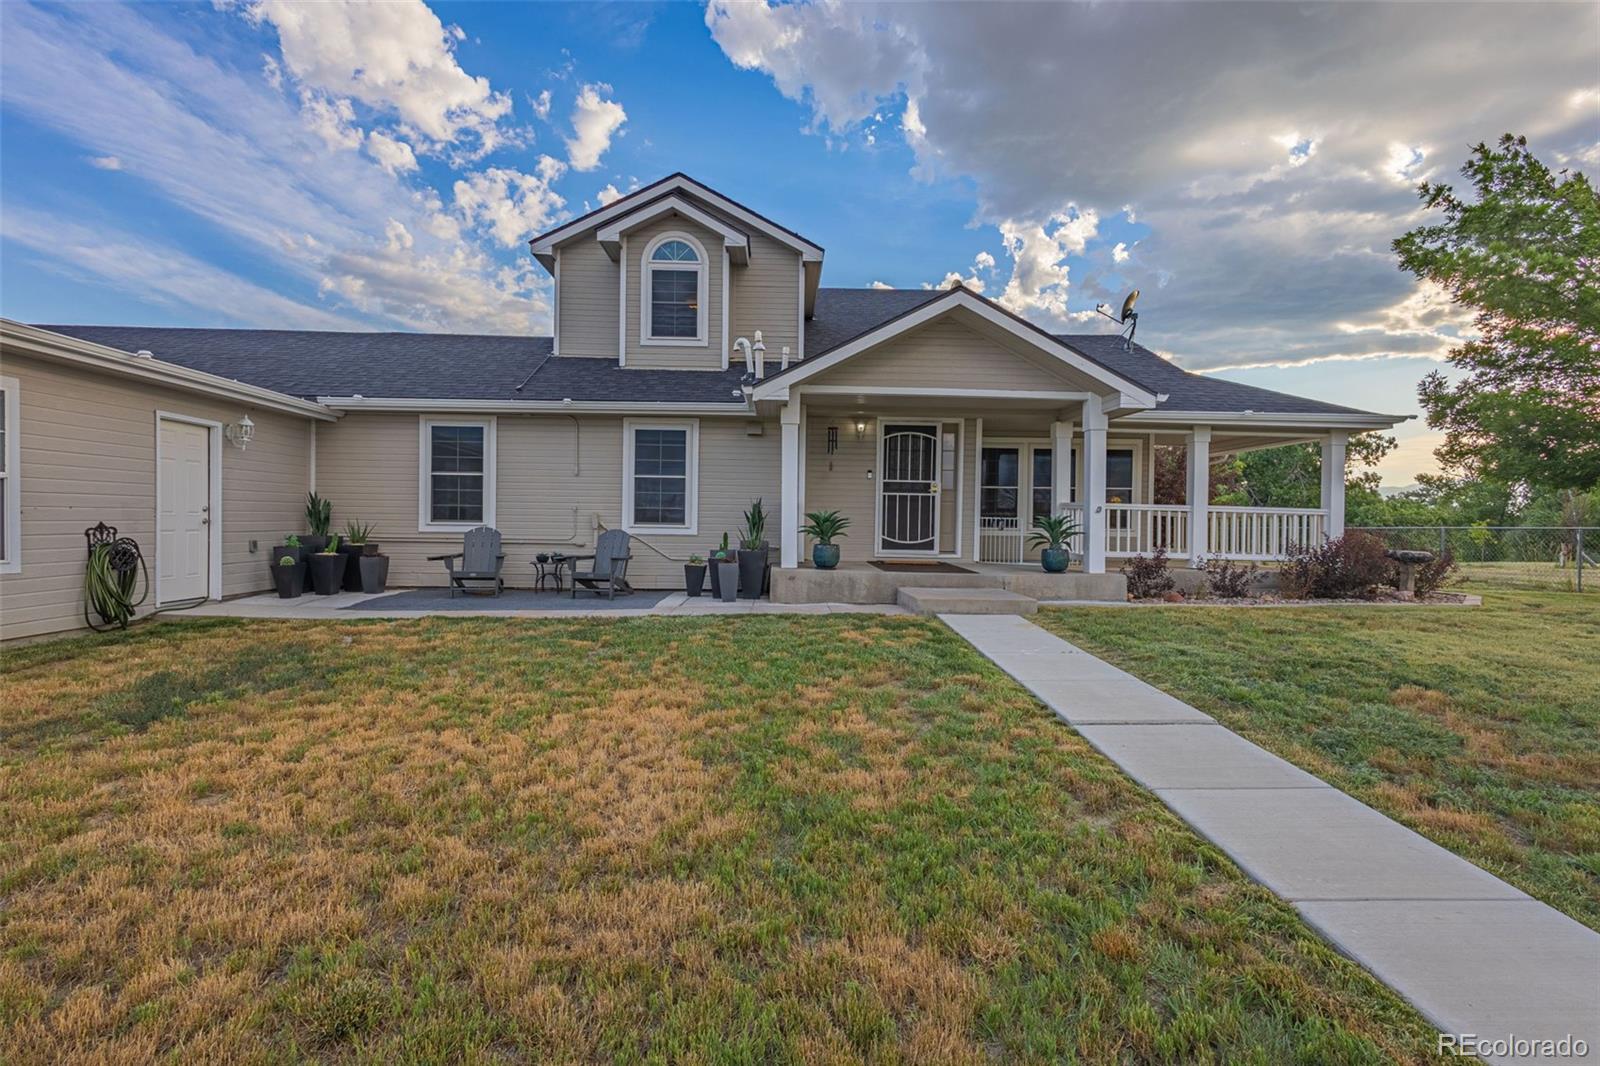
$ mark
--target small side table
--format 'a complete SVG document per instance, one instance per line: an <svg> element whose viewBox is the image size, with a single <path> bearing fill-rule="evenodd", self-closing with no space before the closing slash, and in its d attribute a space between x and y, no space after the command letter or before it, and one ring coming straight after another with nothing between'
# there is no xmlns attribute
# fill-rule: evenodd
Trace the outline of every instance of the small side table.
<svg viewBox="0 0 1600 1066"><path fill-rule="evenodd" d="M532 562L536 572L535 590L545 591L547 584L553 584L555 592L559 594L563 590L562 575L563 568L569 563L569 557L561 553L539 554Z"/></svg>

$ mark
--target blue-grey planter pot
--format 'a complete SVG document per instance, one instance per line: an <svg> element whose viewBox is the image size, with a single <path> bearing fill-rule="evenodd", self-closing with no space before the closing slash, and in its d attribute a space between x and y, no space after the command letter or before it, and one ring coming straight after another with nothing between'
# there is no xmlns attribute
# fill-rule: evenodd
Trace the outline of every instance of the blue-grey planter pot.
<svg viewBox="0 0 1600 1066"><path fill-rule="evenodd" d="M814 566L819 569L826 570L834 569L838 565L840 558L840 546L836 544L826 544L818 543L813 546L812 558Z"/></svg>
<svg viewBox="0 0 1600 1066"><path fill-rule="evenodd" d="M1070 551L1066 548L1047 548L1041 549L1041 563L1044 571L1051 573L1060 573L1067 571L1070 561Z"/></svg>

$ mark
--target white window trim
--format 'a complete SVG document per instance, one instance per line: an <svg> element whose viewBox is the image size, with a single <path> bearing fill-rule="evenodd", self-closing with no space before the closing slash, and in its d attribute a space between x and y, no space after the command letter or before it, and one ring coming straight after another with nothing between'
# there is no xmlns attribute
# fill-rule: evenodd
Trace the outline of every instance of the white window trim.
<svg viewBox="0 0 1600 1066"><path fill-rule="evenodd" d="M20 444L20 388L18 380L12 377L0 377L0 388L4 393L5 440L4 477L7 483L5 496L5 541L0 548L0 573L11 574L21 573L21 507Z"/></svg>
<svg viewBox="0 0 1600 1066"><path fill-rule="evenodd" d="M645 246L640 266L640 345L645 346L682 347L704 347L708 346L709 262L702 242L686 232L674 231L660 234ZM657 338L652 336L651 295L652 291L651 276L655 269L684 270L686 265L679 263L653 264L651 258L656 249L670 240L680 240L690 245L695 250L699 260L697 266L697 332L695 338Z"/></svg>
<svg viewBox="0 0 1600 1066"><path fill-rule="evenodd" d="M460 532L482 525L494 527L496 504L496 452L497 418L493 416L482 418L444 418L419 415L418 491L418 532ZM431 430L433 426L449 427L453 426L480 427L484 429L484 513L481 521L437 522L431 519L431 457L430 444Z"/></svg>
<svg viewBox="0 0 1600 1066"><path fill-rule="evenodd" d="M631 534L698 535L698 483L699 419L656 420L626 418L623 423L623 529ZM686 525L639 524L634 521L634 446L635 431L641 429L662 429L687 430Z"/></svg>

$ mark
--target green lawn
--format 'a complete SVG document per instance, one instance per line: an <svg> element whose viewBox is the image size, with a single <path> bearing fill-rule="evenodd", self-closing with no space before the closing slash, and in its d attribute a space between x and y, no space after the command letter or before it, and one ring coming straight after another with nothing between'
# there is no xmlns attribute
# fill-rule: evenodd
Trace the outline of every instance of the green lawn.
<svg viewBox="0 0 1600 1066"><path fill-rule="evenodd" d="M475 1061L1372 1063L1429 1060L1435 1036L1416 1014L1322 941L941 624L912 618L759 616L742 619L569 621L438 619L392 623L165 622L126 633L8 651L0 692L0 1061Z"/></svg>
<svg viewBox="0 0 1600 1066"><path fill-rule="evenodd" d="M1039 614L1041 624L1206 711L1241 733L1593 927L1600 928L1600 595L1513 591L1466 585L1485 597L1482 608L1342 607L1256 610L1221 607L1050 610Z"/></svg>

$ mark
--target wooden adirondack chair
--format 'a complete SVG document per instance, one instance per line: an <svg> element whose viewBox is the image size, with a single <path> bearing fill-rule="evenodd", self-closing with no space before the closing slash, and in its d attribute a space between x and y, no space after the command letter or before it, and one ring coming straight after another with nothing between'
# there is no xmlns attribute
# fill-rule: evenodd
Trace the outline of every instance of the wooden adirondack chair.
<svg viewBox="0 0 1600 1066"><path fill-rule="evenodd" d="M629 534L621 530L608 530L599 537L594 555L575 556L572 560L572 598L576 599L579 584L598 594L604 589L610 599L614 599L619 589L625 596L633 591L626 579L626 571L631 554ZM586 570L580 567L586 560L590 564Z"/></svg>
<svg viewBox="0 0 1600 1066"><path fill-rule="evenodd" d="M444 561L449 578L451 599L458 592L473 593L466 583L482 584L487 582L490 588L477 590L477 594L485 593L498 597L504 586L501 572L505 556L501 551L502 539L501 533L492 527L480 526L466 532L463 539L463 550L458 553L428 557L429 561Z"/></svg>

